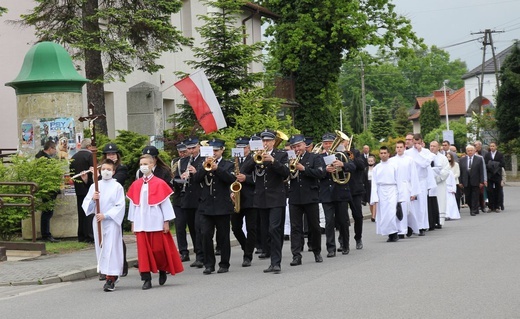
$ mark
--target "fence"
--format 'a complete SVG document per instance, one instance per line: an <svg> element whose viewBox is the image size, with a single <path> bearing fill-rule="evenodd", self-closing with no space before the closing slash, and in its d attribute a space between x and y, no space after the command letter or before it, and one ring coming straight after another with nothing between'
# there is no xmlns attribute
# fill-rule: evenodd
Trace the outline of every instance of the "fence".
<svg viewBox="0 0 520 319"><path fill-rule="evenodd" d="M32 242L36 242L36 234L35 211L35 199L34 195L38 188L38 184L31 182L0 182L0 186L26 187L29 187L29 194L18 194L14 193L4 194L0 194L0 214L3 213L4 207L27 207L30 209L32 230ZM15 203L5 202L2 198L28 198L30 202L22 203Z"/></svg>

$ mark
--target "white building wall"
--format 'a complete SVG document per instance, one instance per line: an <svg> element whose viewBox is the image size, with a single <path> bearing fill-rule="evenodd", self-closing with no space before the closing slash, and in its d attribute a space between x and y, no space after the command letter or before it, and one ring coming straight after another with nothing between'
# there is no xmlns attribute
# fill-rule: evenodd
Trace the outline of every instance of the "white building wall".
<svg viewBox="0 0 520 319"><path fill-rule="evenodd" d="M16 148L18 142L16 122L16 98L14 90L10 87L4 87L4 83L12 81L18 74L21 68L25 54L35 42L34 30L30 28L21 29L5 22L9 20L17 20L21 14L26 13L34 7L34 0L20 0L13 4L8 5L9 12L0 18L0 41L2 45L0 49L0 61L3 61L0 76L0 109L1 115L0 120L0 126L2 130L0 137L0 148ZM172 111L178 111L177 104L182 104L184 100L180 92L172 85L181 78L173 73L178 71L188 73L194 71L185 61L194 59L191 47L183 47L182 51L165 53L158 62L166 67L153 75L139 70L127 75L124 82L105 83L107 115L107 123L110 138L115 137L117 130L128 130L127 119L127 101L126 93L129 88L144 81L159 87L162 92L163 99L168 106L166 111L165 118L169 116ZM183 0L183 10L172 17L172 24L179 28L185 35L194 37L194 46L200 46L202 40L195 29L204 23L198 19L198 15L207 13L207 9L199 0ZM260 16L256 15L251 19L247 20L245 24L248 35L247 44L262 40ZM253 63L249 69L254 72L263 72L263 65L259 63ZM237 21L237 25L241 25L243 20L250 15L250 12L244 12L243 16ZM86 95L84 86L84 109L86 114Z"/></svg>
<svg viewBox="0 0 520 319"><path fill-rule="evenodd" d="M479 87L480 79L476 77L472 77L464 80L465 93L465 97L466 111L469 106L474 99L479 96ZM496 106L495 96L496 92L496 77L492 74L484 74L483 96L493 103L492 104Z"/></svg>

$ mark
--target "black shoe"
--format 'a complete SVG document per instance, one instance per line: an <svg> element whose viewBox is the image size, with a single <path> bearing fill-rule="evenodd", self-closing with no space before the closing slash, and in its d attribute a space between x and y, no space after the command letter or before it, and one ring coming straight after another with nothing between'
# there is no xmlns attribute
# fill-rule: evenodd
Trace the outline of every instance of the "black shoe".
<svg viewBox="0 0 520 319"><path fill-rule="evenodd" d="M152 288L151 280L145 280L142 287L142 290L147 290Z"/></svg>
<svg viewBox="0 0 520 319"><path fill-rule="evenodd" d="M293 259L290 263L290 266L295 266L300 265L302 264L301 257L293 257Z"/></svg>
<svg viewBox="0 0 520 319"><path fill-rule="evenodd" d="M387 242L397 242L398 240L399 239L397 234L390 234L388 237Z"/></svg>
<svg viewBox="0 0 520 319"><path fill-rule="evenodd" d="M336 252L334 251L330 251L329 253L328 251L327 258L335 257L336 256Z"/></svg>
<svg viewBox="0 0 520 319"><path fill-rule="evenodd" d="M138 263L137 261L133 266L135 268L139 268Z"/></svg>
<svg viewBox="0 0 520 319"><path fill-rule="evenodd" d="M363 245L362 240L358 240L357 242L356 240L356 249L361 250L359 249L363 249Z"/></svg>
<svg viewBox="0 0 520 319"><path fill-rule="evenodd" d="M229 268L224 267L220 267L217 272L218 273L227 273L229 270Z"/></svg>
<svg viewBox="0 0 520 319"><path fill-rule="evenodd" d="M262 254L263 252L263 250L261 249L256 249L255 254Z"/></svg>
<svg viewBox="0 0 520 319"><path fill-rule="evenodd" d="M430 231L434 231L435 229L435 227L431 227L427 229Z"/></svg>
<svg viewBox="0 0 520 319"><path fill-rule="evenodd" d="M472 216L476 216L476 214L472 212L469 214Z"/></svg>
<svg viewBox="0 0 520 319"><path fill-rule="evenodd" d="M442 225L439 224L434 226L436 227L434 228L438 229L442 229Z"/></svg>
<svg viewBox="0 0 520 319"><path fill-rule="evenodd" d="M243 260L242 267L250 267L251 265L251 260L248 258L244 258Z"/></svg>
<svg viewBox="0 0 520 319"><path fill-rule="evenodd" d="M338 252L342 252L343 251L343 247L341 245L337 250Z"/></svg>
<svg viewBox="0 0 520 319"><path fill-rule="evenodd" d="M400 239L404 239L405 237L405 235L403 234L399 234L398 237Z"/></svg>
<svg viewBox="0 0 520 319"><path fill-rule="evenodd" d="M342 249L342 255L346 255L349 254L350 250L349 246L348 248L347 246L346 248Z"/></svg>
<svg viewBox="0 0 520 319"><path fill-rule="evenodd" d="M106 281L106 275L104 274L100 274L99 277L99 281Z"/></svg>
<svg viewBox="0 0 520 319"><path fill-rule="evenodd" d="M411 237L413 233L413 231L411 227L408 227L406 236L409 237Z"/></svg>
<svg viewBox="0 0 520 319"><path fill-rule="evenodd" d="M215 249L215 256L220 256L221 254L221 250L219 249Z"/></svg>
<svg viewBox="0 0 520 319"><path fill-rule="evenodd" d="M308 247L308 252L312 252L313 251L311 247Z"/></svg>
<svg viewBox="0 0 520 319"><path fill-rule="evenodd" d="M186 254L182 254L181 257L181 262L191 261L190 260L189 254L185 253Z"/></svg>
<svg viewBox="0 0 520 319"><path fill-rule="evenodd" d="M167 279L167 275L166 271L159 271L159 285L164 285Z"/></svg>
<svg viewBox="0 0 520 319"><path fill-rule="evenodd" d="M290 236L288 235L284 235L284 239L285 241L289 241L290 240Z"/></svg>
<svg viewBox="0 0 520 319"><path fill-rule="evenodd" d="M262 272L267 273L272 273L279 274L281 271L281 267L279 266L274 266L270 265L270 266Z"/></svg>
<svg viewBox="0 0 520 319"><path fill-rule="evenodd" d="M190 263L190 267L202 268L205 265L200 261L197 260L195 261L191 264Z"/></svg>
<svg viewBox="0 0 520 319"><path fill-rule="evenodd" d="M325 234L325 228L321 227L320 228L320 232L322 235Z"/></svg>
<svg viewBox="0 0 520 319"><path fill-rule="evenodd" d="M214 272L215 270L214 268L210 267L206 268L203 272L203 274L208 275Z"/></svg>
<svg viewBox="0 0 520 319"><path fill-rule="evenodd" d="M371 222L375 222L376 221L374 217L373 219L371 216Z"/></svg>
<svg viewBox="0 0 520 319"><path fill-rule="evenodd" d="M419 232L418 236L425 236L425 230L424 229L420 229Z"/></svg>
<svg viewBox="0 0 520 319"><path fill-rule="evenodd" d="M105 292L107 292L114 291L115 289L115 285L113 281L111 280L107 280L103 288Z"/></svg>
<svg viewBox="0 0 520 319"><path fill-rule="evenodd" d="M49 237L44 237L43 240L47 242L55 243L59 243L61 241L59 240L58 240L51 236L47 236Z"/></svg>
<svg viewBox="0 0 520 319"><path fill-rule="evenodd" d="M323 262L323 258L322 258L321 254L317 253L319 254L315 254L315 262L319 263Z"/></svg>
<svg viewBox="0 0 520 319"><path fill-rule="evenodd" d="M265 253L261 253L258 257L260 259L265 259L270 258L270 254Z"/></svg>

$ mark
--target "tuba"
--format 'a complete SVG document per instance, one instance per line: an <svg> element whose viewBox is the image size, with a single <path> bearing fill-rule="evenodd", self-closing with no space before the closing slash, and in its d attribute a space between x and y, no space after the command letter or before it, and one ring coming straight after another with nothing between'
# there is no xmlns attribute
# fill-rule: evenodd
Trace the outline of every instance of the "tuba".
<svg viewBox="0 0 520 319"><path fill-rule="evenodd" d="M232 194L231 198L234 205L234 209L235 213L239 213L240 211L240 192L242 188L242 184L236 180L230 185L230 190ZM240 173L239 168L238 156L235 156L235 159L234 166L235 164L234 171L236 177Z"/></svg>
<svg viewBox="0 0 520 319"><path fill-rule="evenodd" d="M313 148L311 152L312 153L317 154L321 154L323 151L323 142L320 142L316 144Z"/></svg>
<svg viewBox="0 0 520 319"><path fill-rule="evenodd" d="M342 152L337 152L336 150L340 144L346 140L351 140L348 136L339 130L335 130L336 136L333 142L330 151L335 154L338 159L344 162L349 162L349 158ZM340 176L340 170L337 168L335 172L331 173L333 181L338 184L347 184L350 179L350 172L344 173L343 177ZM350 143L348 148L347 152L350 152Z"/></svg>
<svg viewBox="0 0 520 319"><path fill-rule="evenodd" d="M275 142L273 146L273 149L276 149L280 145L282 141L286 141L289 139L287 135L284 133L278 130L276 132Z"/></svg>

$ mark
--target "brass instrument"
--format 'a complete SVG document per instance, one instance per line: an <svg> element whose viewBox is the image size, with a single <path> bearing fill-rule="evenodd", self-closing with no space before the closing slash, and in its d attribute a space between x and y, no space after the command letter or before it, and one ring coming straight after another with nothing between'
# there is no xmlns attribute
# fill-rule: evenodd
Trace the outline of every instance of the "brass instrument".
<svg viewBox="0 0 520 319"><path fill-rule="evenodd" d="M273 149L276 149L280 145L282 141L286 141L289 139L287 135L284 133L278 130L276 132L275 142L273 146Z"/></svg>
<svg viewBox="0 0 520 319"><path fill-rule="evenodd" d="M342 152L336 152L337 147L346 140L351 140L348 136L339 130L335 130L336 136L333 142L331 147L330 152L335 152L337 158L339 156L338 160L342 160L344 162L349 162L349 158ZM331 173L332 179L335 183L343 185L343 184L347 184L350 179L350 172L344 173L344 177L340 177L340 171L337 167L335 172ZM347 151L350 152L350 143Z"/></svg>
<svg viewBox="0 0 520 319"><path fill-rule="evenodd" d="M267 148L265 148L262 150L256 151L254 155L253 156L254 162L257 164L262 164L263 162L263 155L267 152Z"/></svg>
<svg viewBox="0 0 520 319"><path fill-rule="evenodd" d="M292 178L296 178L298 176L299 172L299 170L297 170L297 165L301 159L301 155L299 155L295 158L290 160L289 166L290 172Z"/></svg>
<svg viewBox="0 0 520 319"><path fill-rule="evenodd" d="M234 205L234 211L237 213L241 212L240 211L240 192L242 188L242 184L236 180L230 185L230 190L232 194L231 198ZM235 156L234 169L235 176L237 176L240 174L238 156Z"/></svg>
<svg viewBox="0 0 520 319"><path fill-rule="evenodd" d="M212 157L207 157L204 162L203 164L203 168L207 171L211 171L213 163L214 163L215 159Z"/></svg>
<svg viewBox="0 0 520 319"><path fill-rule="evenodd" d="M178 168L180 162L180 158L171 166L171 170L174 175L175 175L175 172Z"/></svg>
<svg viewBox="0 0 520 319"><path fill-rule="evenodd" d="M320 142L316 144L313 148L311 152L312 153L317 154L321 154L323 151L323 144L324 143Z"/></svg>

